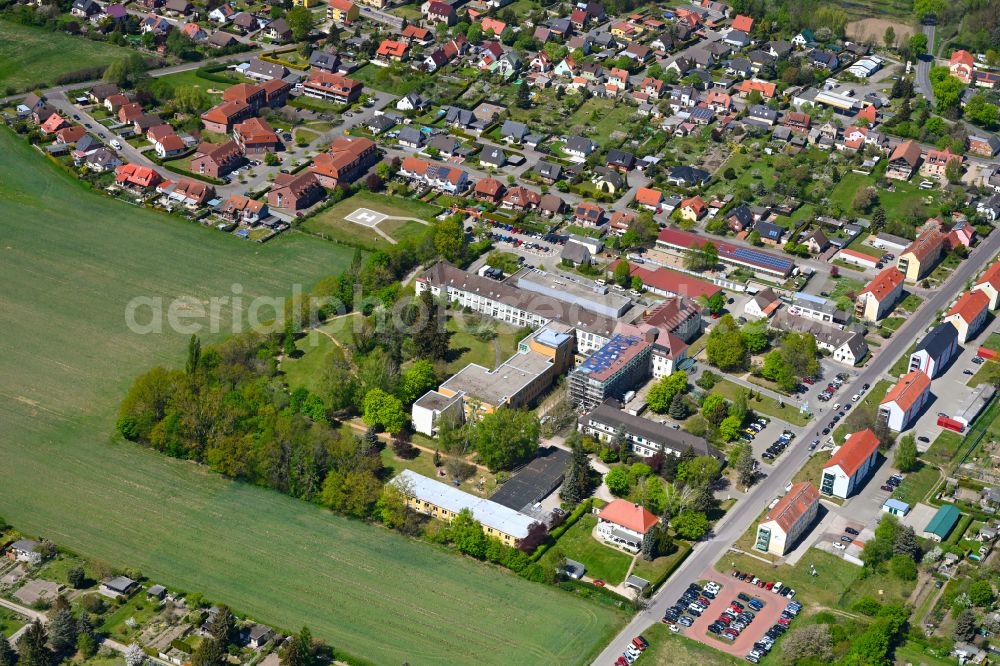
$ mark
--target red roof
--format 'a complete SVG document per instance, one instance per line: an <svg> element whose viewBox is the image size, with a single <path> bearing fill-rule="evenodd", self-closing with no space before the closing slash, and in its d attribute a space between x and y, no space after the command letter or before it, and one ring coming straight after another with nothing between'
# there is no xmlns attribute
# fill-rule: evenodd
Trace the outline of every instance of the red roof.
<svg viewBox="0 0 1000 666"><path fill-rule="evenodd" d="M751 32L754 22L753 18L743 15L738 15L733 19L732 28L736 30L748 33Z"/></svg>
<svg viewBox="0 0 1000 666"><path fill-rule="evenodd" d="M485 17L480 21L481 29L485 32L491 30L494 35L499 35L504 32L507 26L505 22L489 17Z"/></svg>
<svg viewBox="0 0 1000 666"><path fill-rule="evenodd" d="M974 58L971 53L965 50L954 51L950 59L950 65L961 64L967 65L970 68L974 66Z"/></svg>
<svg viewBox="0 0 1000 666"><path fill-rule="evenodd" d="M879 303L883 300L897 288L904 281L904 275L895 267L889 267L880 272L859 294L871 293Z"/></svg>
<svg viewBox="0 0 1000 666"><path fill-rule="evenodd" d="M640 187L637 191L635 197L635 201L641 205L652 206L658 206L662 201L663 196L660 191L653 189L644 187Z"/></svg>
<svg viewBox="0 0 1000 666"><path fill-rule="evenodd" d="M680 209L690 208L697 214L700 216L707 208L707 207L704 201L701 197L696 195L696 196L683 200L680 205Z"/></svg>
<svg viewBox="0 0 1000 666"><path fill-rule="evenodd" d="M904 375L889 391L880 404L894 402L904 411L909 410L930 387L931 381L929 377L921 371L917 370Z"/></svg>
<svg viewBox="0 0 1000 666"><path fill-rule="evenodd" d="M600 519L619 525L633 531L644 534L659 522L656 516L638 504L634 504L623 499L615 499L602 509L599 515Z"/></svg>
<svg viewBox="0 0 1000 666"><path fill-rule="evenodd" d="M989 297L980 290L965 292L945 315L947 317L957 315L967 323L973 322L982 312L988 308L989 302Z"/></svg>
<svg viewBox="0 0 1000 666"><path fill-rule="evenodd" d="M775 521L787 534L801 517L809 511L811 507L819 502L819 493L811 483L806 480L793 485L786 495L779 500L768 512L762 522Z"/></svg>
<svg viewBox="0 0 1000 666"><path fill-rule="evenodd" d="M874 105L868 104L862 110L858 112L856 117L860 119L865 119L870 123L868 124L873 124L876 120L877 114L877 110Z"/></svg>
<svg viewBox="0 0 1000 666"><path fill-rule="evenodd" d="M639 277L646 286L666 292L685 296L689 298L696 299L702 296L709 297L722 291L717 285L711 283L692 276L665 268L649 269L630 263L630 275Z"/></svg>
<svg viewBox="0 0 1000 666"><path fill-rule="evenodd" d="M769 98L774 97L776 90L776 84L764 81L754 80L744 80L735 90L748 94L756 90L760 92L764 98Z"/></svg>
<svg viewBox="0 0 1000 666"><path fill-rule="evenodd" d="M945 236L937 229L931 229L921 234L902 252L900 256L911 254L919 261L923 261L933 252L938 250L945 241Z"/></svg>
<svg viewBox="0 0 1000 666"><path fill-rule="evenodd" d="M408 44L399 41L389 40L384 40L380 45L377 51L377 55L381 55L400 58L405 56L409 48Z"/></svg>
<svg viewBox="0 0 1000 666"><path fill-rule="evenodd" d="M858 469L879 447L879 440L871 428L851 434L826 465L824 470L836 465L848 476L852 476ZM925 377L922 373L918 373Z"/></svg>
<svg viewBox="0 0 1000 666"><path fill-rule="evenodd" d="M328 0L330 6L335 9L341 11L346 12L350 10L354 7L354 3L349 0Z"/></svg>
<svg viewBox="0 0 1000 666"><path fill-rule="evenodd" d="M997 261L990 266L977 281L975 285L980 285L988 283L997 291L1000 292L1000 261Z"/></svg>

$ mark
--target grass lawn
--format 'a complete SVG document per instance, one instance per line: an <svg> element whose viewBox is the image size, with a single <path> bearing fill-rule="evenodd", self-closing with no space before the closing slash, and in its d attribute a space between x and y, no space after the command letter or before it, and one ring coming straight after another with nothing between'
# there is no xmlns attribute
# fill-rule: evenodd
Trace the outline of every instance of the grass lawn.
<svg viewBox="0 0 1000 666"><path fill-rule="evenodd" d="M496 324L497 335L494 340L483 342L476 338L455 316L463 316L459 313L449 317L446 325L447 329L452 332L448 357L448 374L453 374L470 363L475 363L487 368L493 369L516 352L518 342L515 338L515 332L502 323L490 322Z"/></svg>
<svg viewBox="0 0 1000 666"><path fill-rule="evenodd" d="M146 599L146 595L140 592L129 599L127 603L105 616L101 625L97 628L100 632L105 633L115 640L124 641L128 644L128 639L132 639L140 632L142 625L146 624L153 616L157 614L158 608L155 604ZM137 626L131 628L125 623L130 618L134 618Z"/></svg>
<svg viewBox="0 0 1000 666"><path fill-rule="evenodd" d="M909 360L916 347L916 343L913 343L904 354L898 357L889 370L889 374L898 377L906 373L909 367Z"/></svg>
<svg viewBox="0 0 1000 666"><path fill-rule="evenodd" d="M169 82L175 89L191 87L198 88L207 94L213 104L221 101L223 91L232 85L248 79L228 70L215 73L216 76L231 76L233 80L231 84L207 80L198 76L196 70L175 73L160 77L161 80Z"/></svg>
<svg viewBox="0 0 1000 666"><path fill-rule="evenodd" d="M992 351L1000 352L1000 333L994 332L980 345Z"/></svg>
<svg viewBox="0 0 1000 666"><path fill-rule="evenodd" d="M162 298L166 304L183 294L203 302L214 296L231 296L234 282L241 284L244 313L255 297L288 294L296 283L308 287L347 266L355 250L293 232L266 244L244 243L216 231L88 192L8 131L0 131L0 212L5 221L0 276L5 286L0 297L0 480L4 518L27 534L41 534L79 554L136 569L171 588L195 591L276 626L293 630L307 623L315 636L373 663L431 662L439 664L508 664L529 656L538 663L582 663L607 641L625 617L616 609L591 603L377 527L342 517L273 491L233 482L188 463L120 441L113 433L118 405L136 376L157 364L180 366L191 332L135 333L126 326L125 309L135 297ZM231 309L220 308L217 332L202 331L206 343L218 342L230 329ZM136 314L140 322L150 321L148 306Z"/></svg>
<svg viewBox="0 0 1000 666"><path fill-rule="evenodd" d="M0 634L9 637L27 623L24 618L5 608L0 608Z"/></svg>
<svg viewBox="0 0 1000 666"><path fill-rule="evenodd" d="M69 586L68 575L69 570L80 565L86 569L84 560L78 558L64 553L60 553L54 558L46 562L44 566L39 570L38 577ZM87 571L88 577L93 578L92 572Z"/></svg>
<svg viewBox="0 0 1000 666"><path fill-rule="evenodd" d="M285 379L290 389L304 387L314 392L320 389L323 367L330 353L338 346L330 337L331 336L339 342L341 347L346 347L353 342L353 326L357 321L357 316L353 315L332 320L296 340L296 348L303 354L295 358L286 358L281 365L281 369L285 374ZM350 352L345 350L349 358Z"/></svg>
<svg viewBox="0 0 1000 666"><path fill-rule="evenodd" d="M130 49L67 34L0 20L0 92L11 86L15 92L47 87L56 84L56 79L62 75L88 68L105 66L134 52Z"/></svg>
<svg viewBox="0 0 1000 666"><path fill-rule="evenodd" d="M427 79L428 75L415 72L406 65L404 69L398 70L392 67L382 67L369 63L351 72L351 77L362 82L369 87L396 95L401 96L413 91L419 86L422 81Z"/></svg>
<svg viewBox="0 0 1000 666"><path fill-rule="evenodd" d="M374 249L387 246L387 241L372 228L346 220L346 216L361 208L366 208L386 215L430 220L440 212L440 208L420 201L406 199L365 191L361 191L335 204L303 222L303 229L334 240L346 242ZM378 225L381 230L397 241L406 238L418 237L427 227L411 220L385 220Z"/></svg>
<svg viewBox="0 0 1000 666"><path fill-rule="evenodd" d="M903 481L893 493L891 497L907 503L912 506L924 499L940 479L940 472L935 466L920 462L920 466L916 471L907 473Z"/></svg>
<svg viewBox="0 0 1000 666"><path fill-rule="evenodd" d="M866 394L859 403L855 403L852 411L856 410L862 406L877 411L878 406L892 385L892 383L886 380L879 380ZM839 423L832 433L836 443L842 444L848 434L846 427L846 417L845 420ZM838 401L842 403L850 401L850 396L846 395L841 395Z"/></svg>
<svg viewBox="0 0 1000 666"><path fill-rule="evenodd" d="M923 299L918 295L914 293L907 293L907 295L901 300L897 306L897 311L901 309L911 313L915 312L923 302Z"/></svg>
<svg viewBox="0 0 1000 666"><path fill-rule="evenodd" d="M949 464L958 451L964 439L961 434L948 430L942 430L932 443L928 450L919 456L932 465L943 467Z"/></svg>
<svg viewBox="0 0 1000 666"><path fill-rule="evenodd" d="M603 99L594 97L587 101L566 120L563 131L568 135L584 134L594 139L602 148L606 148L612 133L616 131L623 131L628 119L635 114L631 106L624 105L613 99Z"/></svg>
<svg viewBox="0 0 1000 666"><path fill-rule="evenodd" d="M560 557L565 557L583 563L586 568L586 575L596 579L600 579L612 584L617 584L623 581L633 558L627 554L605 545L594 538L591 533L597 523L597 517L591 514L586 514L560 537L556 545L551 548L540 558L539 563L548 569L554 569Z"/></svg>
<svg viewBox="0 0 1000 666"><path fill-rule="evenodd" d="M839 309L846 310L852 313L855 300L849 294L856 294L865 287L866 281L848 277L840 277L835 280L834 288L830 293L830 298L836 302Z"/></svg>
<svg viewBox="0 0 1000 666"><path fill-rule="evenodd" d="M651 645L643 652L642 659L643 666L651 665L656 666L736 666L746 663L744 660L714 649L703 643L671 632L665 623L657 623L642 633Z"/></svg>
<svg viewBox="0 0 1000 666"><path fill-rule="evenodd" d="M792 425L805 426L810 419L803 415L791 399L787 402L780 403L771 396L760 395L748 401L748 407L756 413L780 419ZM745 388L725 379L716 384L713 391L732 401L737 394L737 390Z"/></svg>
<svg viewBox="0 0 1000 666"><path fill-rule="evenodd" d="M651 561L647 561L641 557L637 558L632 573L651 582L655 585L690 552L691 548L686 543L680 542L677 551L667 556L658 557Z"/></svg>
<svg viewBox="0 0 1000 666"><path fill-rule="evenodd" d="M984 361L976 372L967 383L969 387L975 387L985 383L994 383L1000 380L1000 363L993 361Z"/></svg>
<svg viewBox="0 0 1000 666"><path fill-rule="evenodd" d="M386 446L381 452L382 462L393 477L405 469L409 469L424 476L450 483L452 478L437 477L437 469L433 463L433 454L421 451L413 459L407 460L397 457L394 453L391 446ZM479 470L478 472L458 486L462 490L480 496L485 497L495 492L496 488L495 476L483 470Z"/></svg>

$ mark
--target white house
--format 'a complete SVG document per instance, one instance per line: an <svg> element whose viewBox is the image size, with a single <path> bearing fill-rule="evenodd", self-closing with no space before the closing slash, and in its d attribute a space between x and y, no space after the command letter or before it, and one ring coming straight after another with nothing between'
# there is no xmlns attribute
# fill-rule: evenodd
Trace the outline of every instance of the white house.
<svg viewBox="0 0 1000 666"><path fill-rule="evenodd" d="M660 519L640 505L631 503L623 499L615 499L604 507L598 515L599 522L596 531L599 537L609 543L615 544L636 552L640 550L644 535L658 523Z"/></svg>
<svg viewBox="0 0 1000 666"><path fill-rule="evenodd" d="M749 300L744 307L744 313L748 318L759 319L772 316L781 303L780 299L772 289L768 287L760 291Z"/></svg>
<svg viewBox="0 0 1000 666"><path fill-rule="evenodd" d="M440 417L444 415L461 422L463 415L463 395L447 396L437 391L433 390L428 392L415 401L411 409L411 417L415 431L431 437L435 436Z"/></svg>
<svg viewBox="0 0 1000 666"><path fill-rule="evenodd" d="M762 520L758 527L755 549L782 557L795 544L816 518L819 506L819 494L810 482L804 481L792 486L788 493L773 506Z"/></svg>
<svg viewBox="0 0 1000 666"><path fill-rule="evenodd" d="M855 315L861 319L872 322L876 322L888 315L897 301L902 297L904 276L896 267L892 266L885 269L862 290L857 296L855 307Z"/></svg>
<svg viewBox="0 0 1000 666"><path fill-rule="evenodd" d="M933 380L947 365L958 350L958 342L957 329L951 324L946 322L937 325L919 341L910 357L908 372L921 371Z"/></svg>
<svg viewBox="0 0 1000 666"><path fill-rule="evenodd" d="M981 291L989 297L989 309L994 310L1000 305L1000 260L991 265L976 282L972 289L975 291Z"/></svg>
<svg viewBox="0 0 1000 666"><path fill-rule="evenodd" d="M33 565L40 564L44 556L36 550L41 544L36 541L26 539L22 539L12 543L7 552L8 558L19 562L24 562Z"/></svg>
<svg viewBox="0 0 1000 666"><path fill-rule="evenodd" d="M844 443L834 454L823 470L820 490L823 494L846 499L855 492L874 469L877 459L879 440L871 429L865 430L851 434Z"/></svg>
<svg viewBox="0 0 1000 666"><path fill-rule="evenodd" d="M983 290L973 290L963 294L946 314L942 321L951 323L956 329L958 333L958 341L963 344L977 335L987 319L990 298Z"/></svg>
<svg viewBox="0 0 1000 666"><path fill-rule="evenodd" d="M902 377L888 392L879 407L878 419L887 425L889 429L895 432L901 432L916 417L927 402L930 393L931 379L922 371L912 371Z"/></svg>

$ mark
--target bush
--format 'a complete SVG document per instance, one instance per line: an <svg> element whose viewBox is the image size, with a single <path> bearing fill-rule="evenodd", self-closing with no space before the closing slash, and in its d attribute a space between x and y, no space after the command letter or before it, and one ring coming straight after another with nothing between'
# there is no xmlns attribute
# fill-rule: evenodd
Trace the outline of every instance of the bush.
<svg viewBox="0 0 1000 666"><path fill-rule="evenodd" d="M881 604L875 599L869 596L864 596L856 601L852 606L852 610L870 617L874 617L881 608Z"/></svg>

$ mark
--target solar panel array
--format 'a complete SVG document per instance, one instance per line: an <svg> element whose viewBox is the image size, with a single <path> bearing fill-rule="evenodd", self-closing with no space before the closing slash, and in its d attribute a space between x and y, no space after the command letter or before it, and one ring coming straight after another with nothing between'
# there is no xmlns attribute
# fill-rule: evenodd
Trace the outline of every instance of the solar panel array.
<svg viewBox="0 0 1000 666"><path fill-rule="evenodd" d="M580 365L579 370L586 374L597 373L608 370L629 348L638 344L642 341L638 336L615 335L607 344L593 354Z"/></svg>
<svg viewBox="0 0 1000 666"><path fill-rule="evenodd" d="M746 248L729 246L720 247L720 254L742 261L754 264L775 270L785 272L790 271L793 265L791 261L783 258Z"/></svg>

